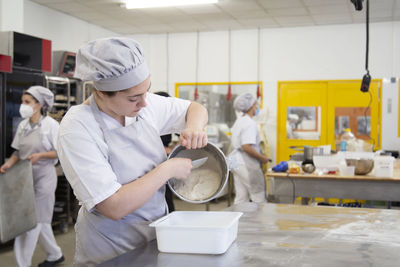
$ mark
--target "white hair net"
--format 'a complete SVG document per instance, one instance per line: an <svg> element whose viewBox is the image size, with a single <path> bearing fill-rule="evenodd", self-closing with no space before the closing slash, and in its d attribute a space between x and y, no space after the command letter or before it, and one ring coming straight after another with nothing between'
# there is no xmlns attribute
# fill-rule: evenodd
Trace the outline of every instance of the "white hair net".
<svg viewBox="0 0 400 267"><path fill-rule="evenodd" d="M75 77L79 78L85 81L93 81L95 88L101 91L119 91L133 87L144 81L150 75L149 70L144 58L143 50L140 44L133 39L122 37L115 37L111 38L106 38L95 40L81 47L77 53L76 64Z"/></svg>
<svg viewBox="0 0 400 267"><path fill-rule="evenodd" d="M26 92L32 95L42 106L46 111L50 109L53 105L54 101L54 94L49 89L42 86L31 86Z"/></svg>
<svg viewBox="0 0 400 267"><path fill-rule="evenodd" d="M257 100L251 93L244 93L236 97L236 98L233 104L233 107L238 111L246 113L254 104Z"/></svg>

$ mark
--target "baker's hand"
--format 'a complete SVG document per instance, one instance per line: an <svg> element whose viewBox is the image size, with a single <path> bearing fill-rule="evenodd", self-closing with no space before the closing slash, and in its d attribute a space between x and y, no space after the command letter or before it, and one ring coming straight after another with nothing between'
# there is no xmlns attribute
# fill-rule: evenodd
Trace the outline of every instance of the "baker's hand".
<svg viewBox="0 0 400 267"><path fill-rule="evenodd" d="M3 164L0 168L0 173L5 173L7 169L9 169L11 167L10 164L8 164L7 162Z"/></svg>
<svg viewBox="0 0 400 267"><path fill-rule="evenodd" d="M35 153L30 155L26 158L31 161L32 165L38 162L41 158L41 157L40 153Z"/></svg>
<svg viewBox="0 0 400 267"><path fill-rule="evenodd" d="M201 148L206 146L208 141L207 136L207 135L203 130L199 130L188 128L186 128L183 132L182 130L180 137L182 146L186 147L188 149L192 149Z"/></svg>
<svg viewBox="0 0 400 267"><path fill-rule="evenodd" d="M191 159L185 158L171 158L173 159L169 159L162 164L164 164L169 175L168 176L169 178L184 179L188 177L191 171L192 167L192 163Z"/></svg>
<svg viewBox="0 0 400 267"><path fill-rule="evenodd" d="M268 163L269 161L268 157L264 155L261 154L260 162L264 164Z"/></svg>

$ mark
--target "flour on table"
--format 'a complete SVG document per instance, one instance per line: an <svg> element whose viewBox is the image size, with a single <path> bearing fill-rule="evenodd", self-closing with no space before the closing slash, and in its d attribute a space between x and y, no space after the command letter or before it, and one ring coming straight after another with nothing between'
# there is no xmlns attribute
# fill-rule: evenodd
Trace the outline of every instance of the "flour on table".
<svg viewBox="0 0 400 267"><path fill-rule="evenodd" d="M221 174L215 170L200 168L192 170L192 171L187 179L178 181L175 186L174 189L178 194L186 199L197 201L206 199L210 197L215 194L218 190L221 184Z"/></svg>

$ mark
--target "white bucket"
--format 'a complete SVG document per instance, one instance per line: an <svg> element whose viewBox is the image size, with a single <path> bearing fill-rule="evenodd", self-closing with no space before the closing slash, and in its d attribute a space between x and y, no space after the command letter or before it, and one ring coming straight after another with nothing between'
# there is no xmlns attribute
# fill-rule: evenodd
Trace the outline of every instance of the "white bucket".
<svg viewBox="0 0 400 267"><path fill-rule="evenodd" d="M393 177L394 161L395 160L393 157L389 156L377 156L375 157L374 158L374 175L377 177L386 177L391 178Z"/></svg>

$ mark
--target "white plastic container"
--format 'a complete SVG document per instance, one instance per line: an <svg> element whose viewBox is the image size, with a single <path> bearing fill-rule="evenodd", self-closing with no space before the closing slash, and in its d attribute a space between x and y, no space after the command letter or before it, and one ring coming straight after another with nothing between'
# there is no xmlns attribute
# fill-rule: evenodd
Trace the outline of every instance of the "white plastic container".
<svg viewBox="0 0 400 267"><path fill-rule="evenodd" d="M383 177L392 178L393 176L394 161L395 159L393 157L389 156L376 156L374 159L374 175L377 177Z"/></svg>
<svg viewBox="0 0 400 267"><path fill-rule="evenodd" d="M162 252L177 253L215 254L221 254L225 252L237 237L238 221L240 217L243 213L239 212L233 212L223 211L219 212L201 211L177 211L169 214L150 224L150 226L156 228L156 232L158 249Z"/></svg>

